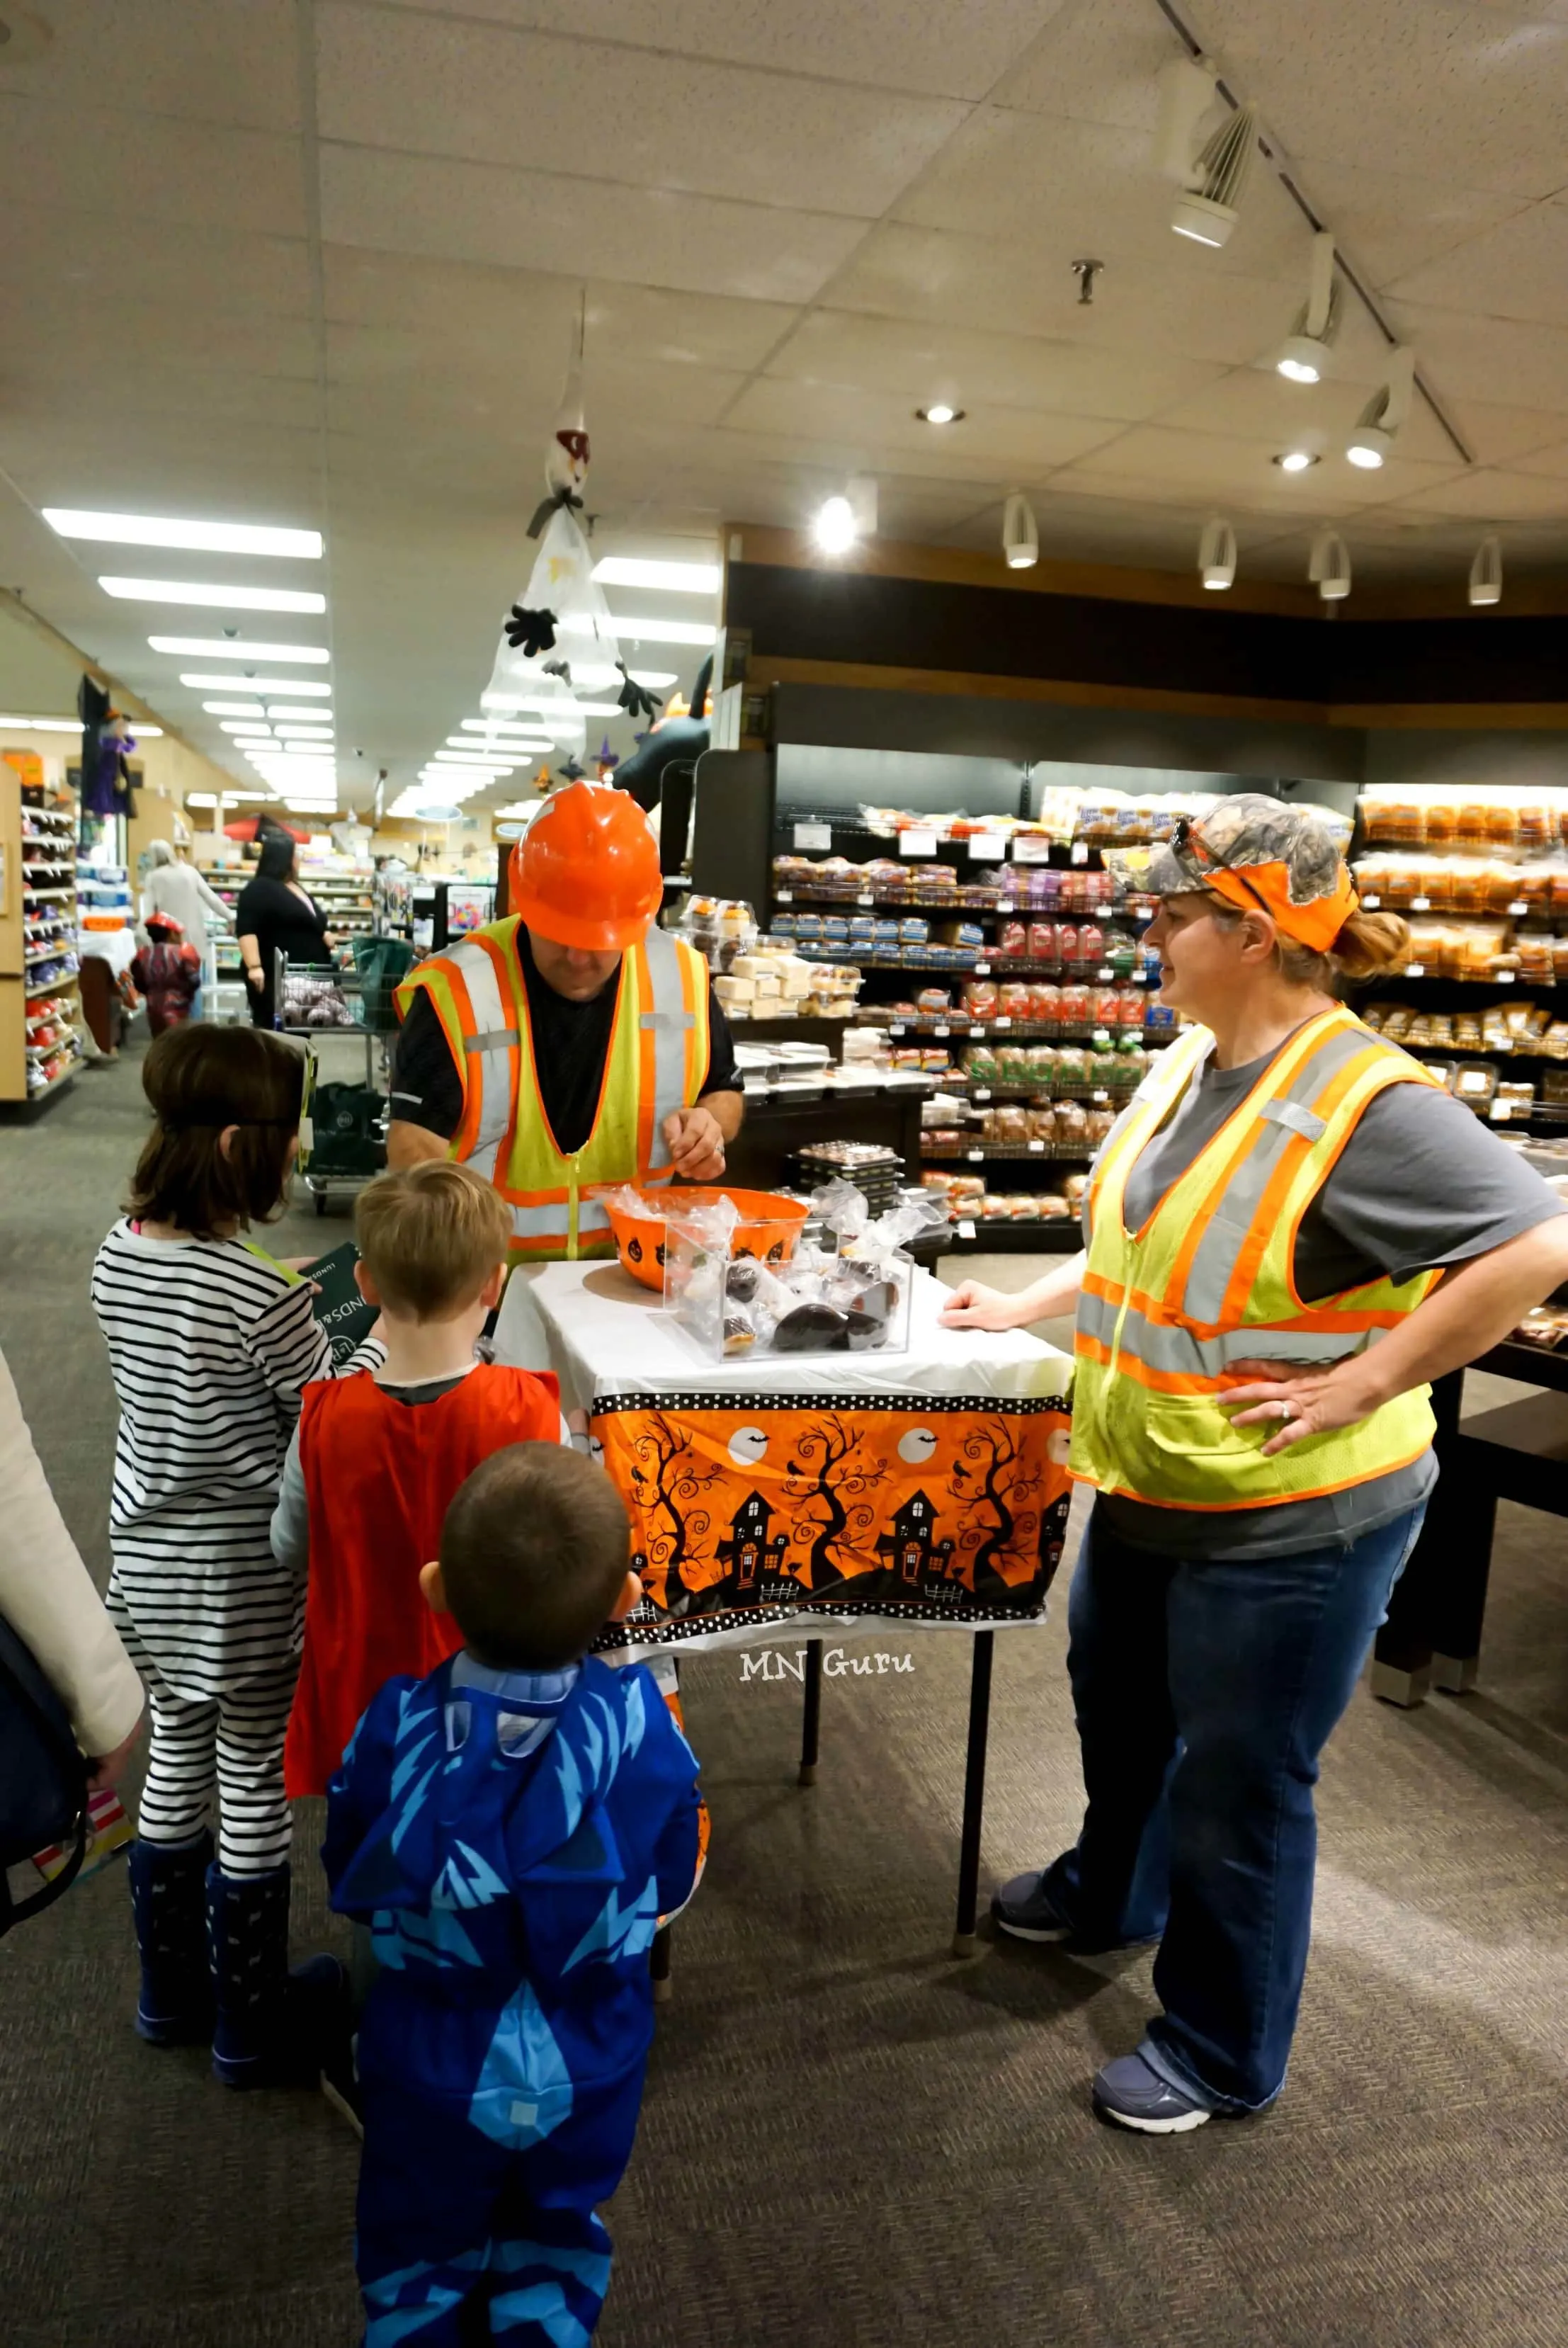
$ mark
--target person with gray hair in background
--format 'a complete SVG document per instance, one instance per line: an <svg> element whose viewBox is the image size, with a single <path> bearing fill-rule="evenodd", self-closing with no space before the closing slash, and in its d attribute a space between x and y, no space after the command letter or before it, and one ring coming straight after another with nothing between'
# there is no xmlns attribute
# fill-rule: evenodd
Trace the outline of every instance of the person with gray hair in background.
<svg viewBox="0 0 1568 2348"><path fill-rule="evenodd" d="M186 941L197 948L205 970L209 936L209 917L226 928L232 917L229 909L195 867L183 861L167 841L153 841L148 852L148 867L140 895L140 915L144 924L153 913L166 913L180 922ZM193 1019L202 1016L202 988L198 987L188 1015Z"/></svg>

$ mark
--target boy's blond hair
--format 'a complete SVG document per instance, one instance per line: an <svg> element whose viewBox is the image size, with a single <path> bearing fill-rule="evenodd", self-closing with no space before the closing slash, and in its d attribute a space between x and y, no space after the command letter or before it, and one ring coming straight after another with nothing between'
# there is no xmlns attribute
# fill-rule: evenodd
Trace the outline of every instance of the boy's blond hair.
<svg viewBox="0 0 1568 2348"><path fill-rule="evenodd" d="M434 1159L382 1174L368 1184L356 1201L355 1226L359 1252L387 1309L421 1322L449 1318L473 1301L506 1257L511 1235L511 1212L499 1192L459 1163Z"/></svg>

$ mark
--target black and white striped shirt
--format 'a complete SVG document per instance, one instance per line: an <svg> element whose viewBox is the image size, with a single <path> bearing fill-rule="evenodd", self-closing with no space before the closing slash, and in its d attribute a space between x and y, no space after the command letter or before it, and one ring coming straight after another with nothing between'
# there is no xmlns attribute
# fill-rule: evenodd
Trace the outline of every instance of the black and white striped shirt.
<svg viewBox="0 0 1568 2348"><path fill-rule="evenodd" d="M90 1295L108 1347L120 1410L109 1524L113 1564L108 1605L134 1659L151 1667L170 1688L191 1700L205 1700L298 1653L303 1631L304 1581L273 1560L269 1532L282 1468L305 1384L333 1375L330 1341L312 1314L312 1290L243 1240L152 1240L121 1220L108 1233L95 1262ZM382 1358L379 1345L360 1350L350 1368Z"/></svg>

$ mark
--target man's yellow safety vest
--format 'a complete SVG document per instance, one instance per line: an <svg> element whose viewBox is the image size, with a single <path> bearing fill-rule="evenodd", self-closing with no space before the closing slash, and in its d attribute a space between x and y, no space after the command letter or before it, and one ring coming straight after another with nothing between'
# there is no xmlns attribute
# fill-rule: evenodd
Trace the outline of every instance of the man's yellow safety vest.
<svg viewBox="0 0 1568 2348"><path fill-rule="evenodd" d="M1230 1117L1133 1233L1124 1228L1125 1190L1135 1163L1171 1115L1213 1045L1208 1030L1187 1030L1168 1048L1105 1142L1088 1191L1089 1245L1076 1329L1070 1472L1104 1491L1173 1509L1224 1511L1303 1500L1376 1478L1415 1461L1429 1447L1435 1428L1426 1385L1400 1395L1354 1426L1304 1438L1266 1459L1262 1449L1278 1427L1233 1425L1217 1401L1227 1387L1246 1383L1231 1365L1245 1359L1326 1365L1367 1348L1418 1306L1441 1274L1432 1271L1398 1283L1384 1278L1308 1304L1297 1294L1292 1276L1299 1226L1370 1099L1392 1083L1439 1084L1427 1069L1337 1006L1315 1016L1287 1039Z"/></svg>
<svg viewBox="0 0 1568 2348"><path fill-rule="evenodd" d="M448 1154L493 1182L512 1208L511 1264L613 1255L615 1244L594 1189L631 1181L642 1186L668 1183L674 1170L661 1128L670 1112L695 1102L706 1079L709 1056L708 971L696 950L655 926L624 955L599 1105L583 1147L569 1156L559 1150L541 1097L526 987L515 940L516 917L476 930L457 945L418 966L397 990L398 1014L405 1017L416 988L428 991L462 1078L464 1108Z"/></svg>

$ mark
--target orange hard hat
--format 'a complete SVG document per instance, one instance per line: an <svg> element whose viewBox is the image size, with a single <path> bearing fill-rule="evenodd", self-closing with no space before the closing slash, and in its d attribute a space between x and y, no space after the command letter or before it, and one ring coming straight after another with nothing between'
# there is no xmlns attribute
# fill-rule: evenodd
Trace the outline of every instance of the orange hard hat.
<svg viewBox="0 0 1568 2348"><path fill-rule="evenodd" d="M662 879L657 849L640 806L625 792L586 780L574 782L551 798L513 850L509 868L509 908L531 931L564 945L588 950L624 949L640 942L662 902Z"/></svg>

